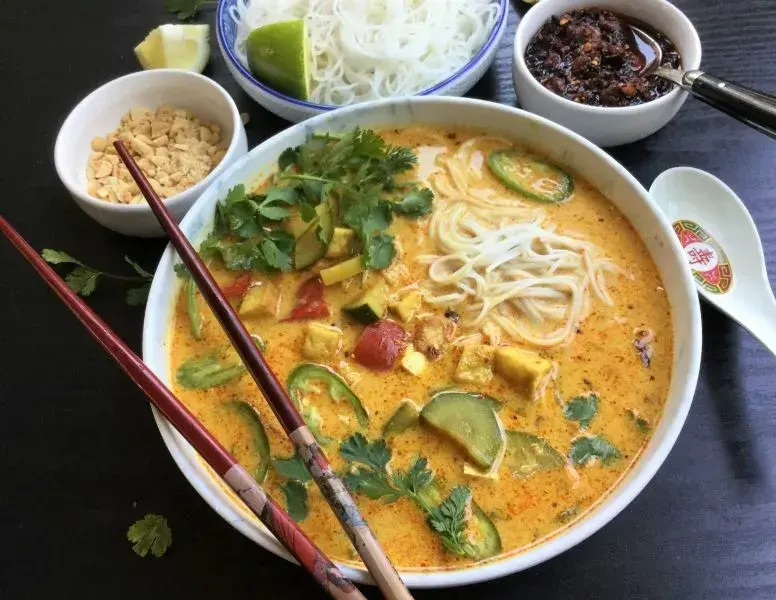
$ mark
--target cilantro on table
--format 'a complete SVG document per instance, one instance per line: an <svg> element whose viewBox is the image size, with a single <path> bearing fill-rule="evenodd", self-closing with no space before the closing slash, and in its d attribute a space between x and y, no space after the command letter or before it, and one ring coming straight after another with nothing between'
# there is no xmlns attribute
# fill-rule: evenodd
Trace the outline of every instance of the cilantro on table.
<svg viewBox="0 0 776 600"><path fill-rule="evenodd" d="M598 396L592 392L586 395L575 397L563 406L563 414L566 419L579 422L580 427L585 428L589 426L590 421L594 418L597 413L598 407Z"/></svg>
<svg viewBox="0 0 776 600"><path fill-rule="evenodd" d="M179 20L187 20L195 17L202 8L211 5L215 6L217 2L208 0L164 0L164 6L166 11L172 14L175 14Z"/></svg>
<svg viewBox="0 0 776 600"><path fill-rule="evenodd" d="M574 464L585 465L596 459L600 459L602 464L607 465L622 457L621 454L613 444L601 436L592 436L590 437L580 437L573 441L570 453L570 458Z"/></svg>
<svg viewBox="0 0 776 600"><path fill-rule="evenodd" d="M165 517L155 514L147 514L144 518L140 519L130 526L127 532L127 540L133 543L132 550L141 557L145 557L150 551L153 556L160 557L168 550L172 543L172 534Z"/></svg>
<svg viewBox="0 0 776 600"><path fill-rule="evenodd" d="M428 491L435 477L424 457L417 457L407 470L389 472L387 467L392 455L384 440L380 439L370 443L361 433L355 433L340 445L340 455L351 464L351 469L344 477L344 484L354 492L360 492L372 499L381 499L389 504L403 497L410 499L426 513L429 526L438 534L445 548L451 553L472 558L478 558L477 550L467 538L467 524L472 498L469 486L457 486L437 505L430 501Z"/></svg>
<svg viewBox="0 0 776 600"><path fill-rule="evenodd" d="M130 265L137 275L133 276L119 275L102 271L92 268L65 252L51 249L43 249L41 253L42 258L47 262L54 265L61 264L75 265L74 269L65 277L65 281L72 290L78 294L85 297L89 296L95 291L98 282L101 278L114 280L130 284L142 284L137 287L133 287L128 290L126 296L126 303L132 306L137 306L145 304L150 288L150 282L153 275L147 271L127 256L123 259Z"/></svg>
<svg viewBox="0 0 776 600"><path fill-rule="evenodd" d="M293 269L296 240L286 229L289 219L300 218L304 223L317 224L315 234L322 245L330 244L330 230L322 227L320 212L331 213L334 225L352 229L356 234L365 268L385 269L396 256L394 237L386 232L395 215L407 218L418 218L431 212L433 197L432 191L400 178L415 166L417 158L410 149L386 143L375 131L357 128L342 135L313 135L302 145L284 150L278 160L279 171L273 175L268 188L262 193L248 193L243 185L234 186L217 205L214 230L199 248L204 259L219 258L229 270L288 271Z"/></svg>

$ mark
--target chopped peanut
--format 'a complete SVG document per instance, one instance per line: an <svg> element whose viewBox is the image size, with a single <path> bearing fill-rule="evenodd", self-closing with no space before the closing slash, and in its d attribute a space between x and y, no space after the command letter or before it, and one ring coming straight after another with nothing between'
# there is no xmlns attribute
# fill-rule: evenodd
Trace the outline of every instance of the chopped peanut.
<svg viewBox="0 0 776 600"><path fill-rule="evenodd" d="M87 190L89 194L110 202L132 204L145 202L130 174L117 155L112 143L117 140L124 142L160 197L164 199L181 192L205 178L220 162L226 154L228 140L222 140L220 125L203 121L186 110L163 105L154 112L142 107L133 108L122 117L119 127L107 135L91 140L91 153L87 166Z"/></svg>

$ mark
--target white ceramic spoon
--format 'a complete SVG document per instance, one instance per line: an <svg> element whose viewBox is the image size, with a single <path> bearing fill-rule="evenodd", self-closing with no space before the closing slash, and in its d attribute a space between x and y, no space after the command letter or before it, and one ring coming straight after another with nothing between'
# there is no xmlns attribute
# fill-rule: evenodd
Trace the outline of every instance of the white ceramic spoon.
<svg viewBox="0 0 776 600"><path fill-rule="evenodd" d="M748 330L776 356L776 301L768 279L762 245L755 224L741 199L724 183L707 172L689 167L677 167L665 171L656 178L650 189L650 194L671 222L685 253L699 292L703 298L724 312Z"/></svg>

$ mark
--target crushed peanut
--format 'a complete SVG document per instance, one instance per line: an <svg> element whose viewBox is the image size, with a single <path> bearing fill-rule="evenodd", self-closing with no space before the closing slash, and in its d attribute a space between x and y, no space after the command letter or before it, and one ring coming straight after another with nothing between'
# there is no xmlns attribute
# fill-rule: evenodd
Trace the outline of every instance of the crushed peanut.
<svg viewBox="0 0 776 600"><path fill-rule="evenodd" d="M114 140L123 141L156 192L163 200L185 190L206 177L220 162L226 153L229 140L222 140L220 125L201 120L188 110L162 105L154 112L144 108L134 108L122 117L120 127L104 137L96 137L91 142L91 153L87 167L87 191L91 195L109 202L125 204L144 203L145 199L113 147Z"/></svg>

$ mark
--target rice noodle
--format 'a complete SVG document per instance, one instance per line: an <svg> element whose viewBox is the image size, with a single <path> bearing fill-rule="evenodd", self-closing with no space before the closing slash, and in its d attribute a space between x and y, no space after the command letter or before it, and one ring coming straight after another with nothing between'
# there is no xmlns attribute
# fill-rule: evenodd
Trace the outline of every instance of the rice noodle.
<svg viewBox="0 0 776 600"><path fill-rule="evenodd" d="M500 4L494 0L265 0L238 0L228 11L237 25L234 51L246 67L245 40L253 29L273 22L304 18L308 26L312 56L311 101L319 103L341 105L387 97L412 95L440 82L465 65L485 43L498 18Z"/></svg>
<svg viewBox="0 0 776 600"><path fill-rule="evenodd" d="M437 163L444 168L429 176L438 198L429 226L429 234L436 244L436 254L419 256L418 261L428 265L428 280L423 284L424 300L430 304L455 310L460 314L464 330L480 330L491 338L495 327L511 338L541 347L550 347L570 343L589 308L591 296L606 304L613 304L606 286L606 274L620 271L614 263L602 255L595 245L578 237L559 234L534 203L528 205L515 195L504 195L491 187L484 190L476 185L484 175L471 168L478 141L508 145L506 140L490 137L469 139L451 156L438 156Z"/></svg>

